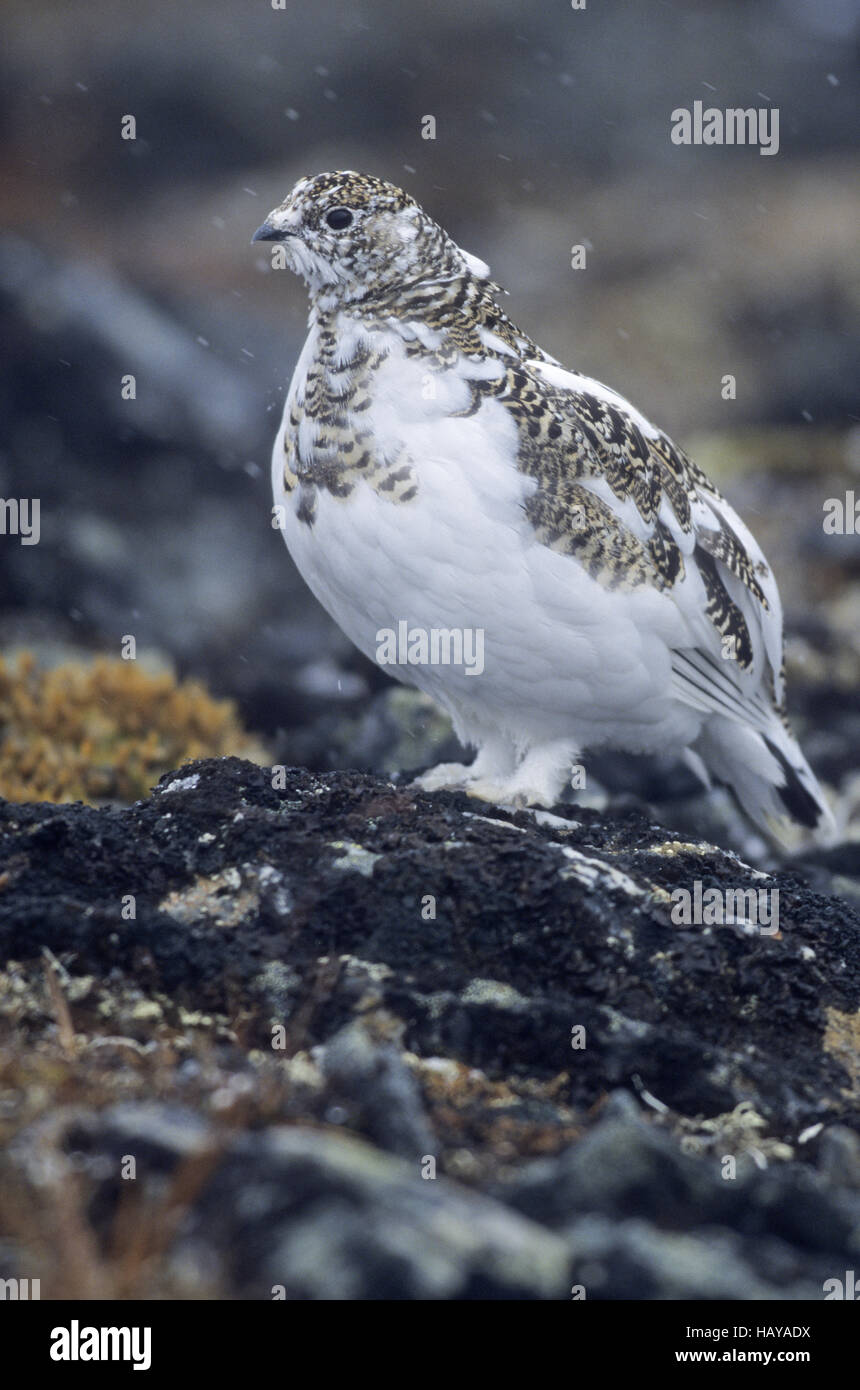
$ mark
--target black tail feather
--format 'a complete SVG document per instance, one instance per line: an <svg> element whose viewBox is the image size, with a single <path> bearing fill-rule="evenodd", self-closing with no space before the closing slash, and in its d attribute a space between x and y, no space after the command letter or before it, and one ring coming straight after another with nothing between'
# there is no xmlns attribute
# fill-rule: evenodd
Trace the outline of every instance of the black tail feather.
<svg viewBox="0 0 860 1390"><path fill-rule="evenodd" d="M820 804L805 786L782 752L766 735L762 735L767 748L782 768L785 778L785 785L776 786L775 790L791 816L799 823L811 829L817 828L824 812Z"/></svg>

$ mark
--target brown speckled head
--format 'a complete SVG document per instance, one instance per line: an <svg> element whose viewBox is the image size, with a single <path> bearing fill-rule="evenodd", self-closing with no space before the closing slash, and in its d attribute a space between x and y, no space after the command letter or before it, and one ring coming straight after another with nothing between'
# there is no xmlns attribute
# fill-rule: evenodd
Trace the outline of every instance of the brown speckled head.
<svg viewBox="0 0 860 1390"><path fill-rule="evenodd" d="M323 296L347 302L364 299L397 283L406 285L434 279L472 275L483 279L489 272L484 263L462 251L405 191L376 177L348 170L301 177L282 203L271 212L253 239L282 243L289 267L304 278L314 298Z"/></svg>

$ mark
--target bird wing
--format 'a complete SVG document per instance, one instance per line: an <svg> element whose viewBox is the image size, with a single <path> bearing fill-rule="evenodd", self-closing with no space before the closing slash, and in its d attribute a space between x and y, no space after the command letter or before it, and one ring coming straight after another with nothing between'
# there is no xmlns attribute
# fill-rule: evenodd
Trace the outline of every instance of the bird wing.
<svg viewBox="0 0 860 1390"><path fill-rule="evenodd" d="M514 400L520 439L519 466L538 484L524 507L541 542L576 558L597 581L611 589L632 590L646 585L670 595L685 619L690 640L671 654L675 694L691 707L766 728L783 706L782 611L776 583L755 538L704 473L628 402L601 382L567 371L549 360L533 359L509 369L508 405Z"/></svg>

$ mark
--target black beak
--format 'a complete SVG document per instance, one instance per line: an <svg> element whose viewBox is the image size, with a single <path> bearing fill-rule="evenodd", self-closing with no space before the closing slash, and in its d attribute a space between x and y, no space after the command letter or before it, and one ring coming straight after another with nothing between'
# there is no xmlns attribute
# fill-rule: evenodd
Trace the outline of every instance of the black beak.
<svg viewBox="0 0 860 1390"><path fill-rule="evenodd" d="M264 221L251 238L251 243L262 241L280 241L293 234L288 231L276 229L270 221Z"/></svg>

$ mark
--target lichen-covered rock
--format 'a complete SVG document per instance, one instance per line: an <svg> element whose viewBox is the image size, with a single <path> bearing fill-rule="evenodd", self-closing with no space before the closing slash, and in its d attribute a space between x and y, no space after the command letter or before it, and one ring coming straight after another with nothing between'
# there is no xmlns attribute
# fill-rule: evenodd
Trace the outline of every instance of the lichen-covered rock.
<svg viewBox="0 0 860 1390"><path fill-rule="evenodd" d="M6 1262L78 1297L82 1279L119 1294L269 1297L277 1284L291 1297L565 1297L581 1282L591 1297L822 1297L823 1283L859 1258L860 918L847 902L810 891L798 870L768 876L723 851L662 828L641 815L510 813L451 794L431 795L358 773L283 775L230 758L187 765L131 809L0 804L0 1008L5 1096L0 1133L10 1144L1 1186L28 1214ZM93 1246L89 1272L55 1247L53 1211L70 1164ZM117 1255L117 1221L127 1241L143 1241L138 1263ZM135 1197L122 1189L121 1155L136 1158Z"/></svg>

